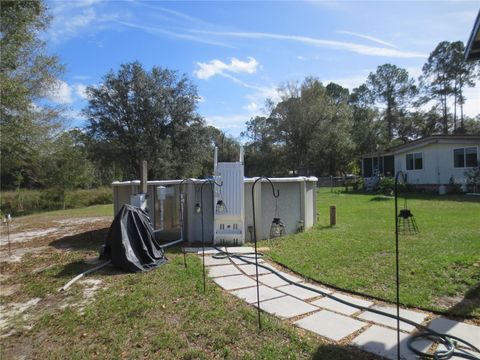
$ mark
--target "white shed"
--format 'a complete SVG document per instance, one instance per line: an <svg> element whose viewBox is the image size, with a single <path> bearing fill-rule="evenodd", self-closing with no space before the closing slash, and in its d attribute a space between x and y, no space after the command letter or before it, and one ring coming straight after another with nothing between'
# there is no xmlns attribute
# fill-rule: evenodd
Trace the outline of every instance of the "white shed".
<svg viewBox="0 0 480 360"><path fill-rule="evenodd" d="M199 242L202 238L201 213L197 210L200 206L204 214L204 240L209 243L213 240L214 226L214 192L211 184L201 185L206 181L201 179L190 179L180 188L181 180L147 181L147 207L155 229L163 229L162 236L169 240L179 238L180 225L179 193L185 191L185 204L183 230L183 237L190 242ZM265 181L260 181L254 189L256 233L258 239L268 239L273 217L280 217L284 225L287 234L296 232L300 224L305 229L311 228L317 220L316 209L316 177L292 177L288 178L269 178L280 193L278 199L273 198L270 184ZM123 205L131 202L131 195L138 194L140 187L140 180L120 182L113 182L114 216ZM252 193L253 182L258 178L245 178L243 183L244 205L244 240L251 241L253 228ZM156 190L160 187L170 188L171 197L160 203Z"/></svg>

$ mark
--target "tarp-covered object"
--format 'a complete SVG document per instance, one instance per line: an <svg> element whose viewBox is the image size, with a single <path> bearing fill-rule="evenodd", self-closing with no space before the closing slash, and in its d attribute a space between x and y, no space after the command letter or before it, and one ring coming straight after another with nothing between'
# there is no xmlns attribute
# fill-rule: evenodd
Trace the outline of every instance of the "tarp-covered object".
<svg viewBox="0 0 480 360"><path fill-rule="evenodd" d="M112 264L128 272L133 272L146 271L155 268L166 261L163 250L160 245L155 239L153 226L149 217L145 211L130 205L125 204L117 214L109 230L107 237L104 257L111 260Z"/></svg>

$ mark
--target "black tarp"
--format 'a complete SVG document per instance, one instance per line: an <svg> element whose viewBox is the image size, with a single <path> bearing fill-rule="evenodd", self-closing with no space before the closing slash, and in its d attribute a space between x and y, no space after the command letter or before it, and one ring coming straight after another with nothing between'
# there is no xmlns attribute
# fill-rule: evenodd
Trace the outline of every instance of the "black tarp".
<svg viewBox="0 0 480 360"><path fill-rule="evenodd" d="M108 233L103 257L111 260L112 264L128 272L137 272L150 270L160 265L166 261L164 251L161 246L155 239L154 228L148 215L145 211L127 204L123 206L114 219Z"/></svg>

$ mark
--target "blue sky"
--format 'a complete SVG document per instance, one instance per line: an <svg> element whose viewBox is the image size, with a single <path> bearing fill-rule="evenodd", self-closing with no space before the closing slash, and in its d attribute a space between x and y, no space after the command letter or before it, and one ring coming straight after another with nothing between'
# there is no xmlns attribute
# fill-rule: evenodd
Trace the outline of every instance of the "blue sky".
<svg viewBox="0 0 480 360"><path fill-rule="evenodd" d="M54 18L45 38L51 52L57 54L66 66L66 73L51 96L51 100L66 107L69 126L81 126L86 124L79 111L86 106L85 87L99 84L110 69L117 70L122 63L138 60L147 68L157 65L186 73L197 86L200 98L198 110L207 122L236 137L244 130L244 125L252 116L264 114L265 98L278 99L277 87L291 81L301 81L307 76L315 76L325 83L334 81L351 89L363 83L369 73L384 63L391 63L407 69L413 77L417 78L429 54L440 41L467 41L479 7L477 2L459 1L413 2L365 2L361 1L339 2L209 2L113 1L83 0L79 1L46 1ZM480 91L476 88L467 90L466 114L472 116L480 113Z"/></svg>

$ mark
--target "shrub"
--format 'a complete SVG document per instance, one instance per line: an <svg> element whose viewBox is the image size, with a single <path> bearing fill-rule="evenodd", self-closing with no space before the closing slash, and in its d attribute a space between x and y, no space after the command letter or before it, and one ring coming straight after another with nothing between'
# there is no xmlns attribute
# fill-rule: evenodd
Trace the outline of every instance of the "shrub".
<svg viewBox="0 0 480 360"><path fill-rule="evenodd" d="M449 183L448 192L451 193L457 194L462 192L461 189L461 185L456 182L454 177L452 175L449 180Z"/></svg>
<svg viewBox="0 0 480 360"><path fill-rule="evenodd" d="M112 190L108 187L102 187L94 189L80 189L68 191L64 194L62 190L53 188L41 190L32 190L20 189L16 191L1 192L0 207L2 213L10 213L15 216L31 214L36 212L62 209L65 204L65 208L75 208L101 204L107 204L112 203Z"/></svg>
<svg viewBox="0 0 480 360"><path fill-rule="evenodd" d="M392 195L394 188L395 181L394 178L390 177L382 177L379 182L378 185L378 192L382 193L385 195Z"/></svg>

